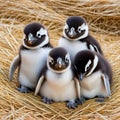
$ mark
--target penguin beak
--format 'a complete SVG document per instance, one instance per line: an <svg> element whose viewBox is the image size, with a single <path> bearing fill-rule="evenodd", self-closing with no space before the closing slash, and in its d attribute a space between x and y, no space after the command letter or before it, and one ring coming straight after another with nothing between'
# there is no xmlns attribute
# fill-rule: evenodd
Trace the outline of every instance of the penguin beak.
<svg viewBox="0 0 120 120"><path fill-rule="evenodd" d="M84 77L85 74L81 73L80 72L79 80L82 81Z"/></svg>
<svg viewBox="0 0 120 120"><path fill-rule="evenodd" d="M70 37L74 37L76 34L75 30L74 30L72 27L68 33Z"/></svg>
<svg viewBox="0 0 120 120"><path fill-rule="evenodd" d="M28 37L28 42L31 43L34 41L34 37L32 36L30 37Z"/></svg>
<svg viewBox="0 0 120 120"><path fill-rule="evenodd" d="M36 38L30 33L28 36L28 43L30 44L34 43L33 42Z"/></svg>
<svg viewBox="0 0 120 120"><path fill-rule="evenodd" d="M60 57L57 61L58 68L62 68L62 59Z"/></svg>

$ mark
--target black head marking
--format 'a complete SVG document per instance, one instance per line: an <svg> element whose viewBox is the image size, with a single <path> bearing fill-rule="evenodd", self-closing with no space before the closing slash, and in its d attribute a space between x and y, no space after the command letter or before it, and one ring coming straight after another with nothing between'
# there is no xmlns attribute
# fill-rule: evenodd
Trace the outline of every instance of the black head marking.
<svg viewBox="0 0 120 120"><path fill-rule="evenodd" d="M74 63L76 70L77 68L78 74L83 74L84 76L88 76L89 75L94 71L98 64L98 57L92 52L88 50L84 50L84 51L79 52L75 57Z"/></svg>
<svg viewBox="0 0 120 120"><path fill-rule="evenodd" d="M38 23L31 23L27 25L24 29L24 33L27 37L29 34L30 33L32 33L35 37L37 32L38 31L42 28L44 28L44 26Z"/></svg>
<svg viewBox="0 0 120 120"><path fill-rule="evenodd" d="M41 47L47 44L48 42L48 35L47 31L44 27L44 26L38 23L31 23L27 25L24 29L25 39L24 37L23 46L25 46L26 48L30 48L29 49Z"/></svg>
<svg viewBox="0 0 120 120"><path fill-rule="evenodd" d="M66 21L67 24L70 28L73 27L76 29L78 29L78 26L81 26L84 22L86 25L86 20L85 22L84 18L77 16L73 16L69 17Z"/></svg>
<svg viewBox="0 0 120 120"><path fill-rule="evenodd" d="M48 65L48 68L55 72L60 73L64 71L69 67L70 67L71 63L69 54L68 53L64 48L60 47L55 47L57 48L54 48L50 51L48 59L48 63L47 61Z"/></svg>
<svg viewBox="0 0 120 120"><path fill-rule="evenodd" d="M66 24L63 31L65 35L69 38L75 40L73 39L78 39L79 38L80 39L83 35L83 38L87 36L88 34L88 27L84 18L77 16L71 16L73 17L69 17L66 21Z"/></svg>

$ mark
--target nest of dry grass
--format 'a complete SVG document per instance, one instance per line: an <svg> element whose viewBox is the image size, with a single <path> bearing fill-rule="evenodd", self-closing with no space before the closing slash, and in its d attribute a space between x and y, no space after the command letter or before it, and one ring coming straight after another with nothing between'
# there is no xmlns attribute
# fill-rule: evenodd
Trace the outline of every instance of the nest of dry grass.
<svg viewBox="0 0 120 120"><path fill-rule="evenodd" d="M24 0L18 1L14 0L8 1L0 0L0 119L3 120L24 120L55 119L64 119L62 120L74 119L85 120L83 119L109 120L120 119L120 93L119 95L120 87L120 27L120 1L118 0L112 2L105 0L100 1L68 0L64 1L60 0L39 0L41 1L35 0L30 1L28 0ZM15 55L17 55L20 44L21 46L21 41L23 37L23 30L24 26L30 22L36 21L42 23L48 29L51 41L51 43L56 47L58 40L62 34L62 30L65 20L69 16L73 15L84 16L89 25L91 34L97 39L101 46L104 52L106 58L108 59L112 66L114 74L113 77L112 92L112 96L103 103L98 103L94 102L94 99L89 100L74 110L69 109L66 107L64 102L60 103L54 103L50 105L45 104L41 102L40 97L34 97L33 95L34 93L25 94L19 93L16 89L18 85L16 74L12 82L8 82L8 72L10 64Z"/></svg>

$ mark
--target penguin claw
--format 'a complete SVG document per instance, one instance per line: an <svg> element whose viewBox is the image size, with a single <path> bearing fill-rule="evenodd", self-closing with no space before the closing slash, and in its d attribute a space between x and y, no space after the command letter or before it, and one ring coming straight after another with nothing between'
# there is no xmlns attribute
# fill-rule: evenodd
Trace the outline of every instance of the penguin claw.
<svg viewBox="0 0 120 120"><path fill-rule="evenodd" d="M53 100L50 99L46 97L43 97L42 100L44 103L49 104L53 103Z"/></svg>
<svg viewBox="0 0 120 120"><path fill-rule="evenodd" d="M98 96L98 98L94 101L97 102L105 102L105 98L102 96Z"/></svg>
<svg viewBox="0 0 120 120"><path fill-rule="evenodd" d="M75 109L77 106L78 105L74 102L73 101L69 101L68 103L67 101L67 107L70 108Z"/></svg>
<svg viewBox="0 0 120 120"><path fill-rule="evenodd" d="M76 99L76 103L79 105L81 105L85 102L85 98L83 97L79 98L81 99Z"/></svg>
<svg viewBox="0 0 120 120"><path fill-rule="evenodd" d="M16 89L18 90L18 91L22 93L29 93L31 91L27 89L29 88L22 86Z"/></svg>

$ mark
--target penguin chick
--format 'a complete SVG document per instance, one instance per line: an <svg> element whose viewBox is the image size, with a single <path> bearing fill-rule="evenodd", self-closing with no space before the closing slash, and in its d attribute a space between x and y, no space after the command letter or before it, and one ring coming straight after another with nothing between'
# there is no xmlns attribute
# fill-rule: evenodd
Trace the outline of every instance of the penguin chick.
<svg viewBox="0 0 120 120"><path fill-rule="evenodd" d="M101 100L100 101L104 100L104 97L109 97L111 94L110 85L111 87L112 77L112 70L109 64L105 58L101 55L97 53L87 50L83 50L85 51L78 52L76 56L75 55L74 65L78 73L78 79L80 80L81 96L87 98L93 98L97 96L98 96L98 101ZM103 99L100 99L101 97Z"/></svg>
<svg viewBox="0 0 120 120"><path fill-rule="evenodd" d="M60 39L58 45L67 49L71 56L72 61L73 61L76 54L80 51L84 50L88 50L88 49L92 51L94 51L98 53L103 54L101 48L99 44L89 33L89 29L87 24L84 18L77 16L73 16L69 17L66 21L65 25L63 29L63 35Z"/></svg>
<svg viewBox="0 0 120 120"><path fill-rule="evenodd" d="M47 31L44 27L44 26L38 23L30 23L24 28L24 32L25 36L23 40L23 42L21 46L19 51L19 55L16 56L12 62L10 66L9 75L9 80L12 80L13 75L17 67L19 68L18 73L18 80L20 84L20 87L18 89L19 92L25 93L29 92L30 88L32 90L34 90L39 79L41 73L46 63L48 54L52 47L49 41L49 36Z"/></svg>
<svg viewBox="0 0 120 120"><path fill-rule="evenodd" d="M50 52L47 61L47 67L44 74L43 74L38 83L35 91L35 95L37 95L39 91L40 93L40 94L43 98L43 102L48 103L52 103L54 101L58 102L63 101L67 101L67 107L70 108L75 108L77 107L77 103L76 105L75 101L77 97L77 93L79 97L80 95L80 88L76 88L79 86L79 81L73 80L74 76L74 73L72 69L70 57L68 53L64 48L60 47L55 47L57 48L53 48ZM43 81L44 79L44 83Z"/></svg>

